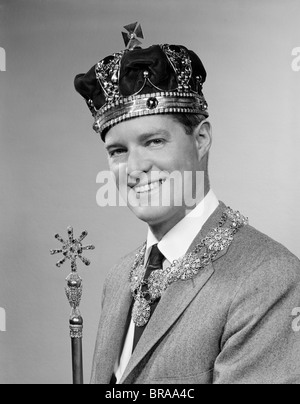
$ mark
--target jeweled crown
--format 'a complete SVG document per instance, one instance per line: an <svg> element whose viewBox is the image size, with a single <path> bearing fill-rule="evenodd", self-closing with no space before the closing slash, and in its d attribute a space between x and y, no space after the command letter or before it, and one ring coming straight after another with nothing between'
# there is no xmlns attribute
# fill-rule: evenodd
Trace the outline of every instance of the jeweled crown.
<svg viewBox="0 0 300 404"><path fill-rule="evenodd" d="M207 104L202 92L202 87L206 77L206 71L201 61L195 53L180 45L154 45L146 49L139 48L143 34L139 23L135 23L124 27L129 33L122 33L126 46L125 50L113 54L100 61L85 74L78 74L75 79L75 88L85 99L90 110L95 119L94 130L100 134L103 140L108 129L117 124L128 119L147 115L180 113L185 114L201 114L208 117Z"/></svg>

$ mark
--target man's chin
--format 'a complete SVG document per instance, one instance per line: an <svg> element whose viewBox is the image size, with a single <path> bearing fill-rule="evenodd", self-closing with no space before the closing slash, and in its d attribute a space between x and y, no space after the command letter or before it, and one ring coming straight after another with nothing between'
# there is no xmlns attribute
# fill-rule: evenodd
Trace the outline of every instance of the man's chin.
<svg viewBox="0 0 300 404"><path fill-rule="evenodd" d="M158 224L159 223L163 220L165 221L167 216L171 209L170 207L154 206L147 206L131 207L130 205L130 209L134 214L137 218L149 224L150 225Z"/></svg>

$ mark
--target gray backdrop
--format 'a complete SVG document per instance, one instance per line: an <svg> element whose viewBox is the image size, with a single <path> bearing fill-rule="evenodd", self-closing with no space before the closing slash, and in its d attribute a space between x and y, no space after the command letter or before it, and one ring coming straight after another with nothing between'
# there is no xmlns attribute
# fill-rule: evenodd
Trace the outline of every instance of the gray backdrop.
<svg viewBox="0 0 300 404"><path fill-rule="evenodd" d="M112 52L124 49L121 33L123 25L140 20L145 36L144 47L157 43L174 43L186 45L200 55L209 74L204 89L209 106L214 138L210 161L210 169L212 186L218 198L249 217L251 224L287 246L295 254L300 256L299 226L299 184L300 76L292 51L300 45L299 17L300 13L299 0L72 0L0 0L0 46L6 50L6 71L0 71L1 142L0 149L1 208L0 217L0 307L6 310L6 331L0 331L0 383L71 383L70 346L68 332L69 307L64 294L65 277L70 273L68 264L59 270L55 266L56 258L49 255L49 249L59 245L52 235L58 232L65 236L67 226L72 223L76 236L85 228L89 231L87 242L93 242L98 249L85 255L92 259L92 266L79 272L84 280L84 293L81 308L84 319L84 380L88 383L99 315L101 291L106 271L121 257L144 241L147 229L124 207L100 207L96 205L97 173L108 168L102 143L92 129L92 118L83 101L73 88L73 78L77 73L85 72L95 63Z"/></svg>

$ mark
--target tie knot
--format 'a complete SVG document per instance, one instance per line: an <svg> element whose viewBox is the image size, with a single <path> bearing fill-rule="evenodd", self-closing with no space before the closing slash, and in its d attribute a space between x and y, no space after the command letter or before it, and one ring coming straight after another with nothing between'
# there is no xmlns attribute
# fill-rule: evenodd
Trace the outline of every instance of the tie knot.
<svg viewBox="0 0 300 404"><path fill-rule="evenodd" d="M148 265L147 267L152 270L158 269L162 269L162 267L163 261L165 257L164 256L159 249L157 245L158 244L156 244L152 246L151 252L149 258Z"/></svg>

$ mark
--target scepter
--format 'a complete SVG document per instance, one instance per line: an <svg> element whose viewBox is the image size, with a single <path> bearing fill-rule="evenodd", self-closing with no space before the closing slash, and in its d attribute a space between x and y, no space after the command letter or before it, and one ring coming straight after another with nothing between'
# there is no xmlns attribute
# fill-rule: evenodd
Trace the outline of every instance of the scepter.
<svg viewBox="0 0 300 404"><path fill-rule="evenodd" d="M67 285L65 288L65 292L71 308L71 312L69 320L69 324L71 341L72 363L73 384L83 384L83 359L82 348L83 326L83 319L79 310L79 307L82 295L83 286L81 277L78 275L76 262L78 258L86 265L89 266L91 261L81 255L84 250L92 250L96 248L92 245L82 246L82 240L88 235L87 231L82 232L78 239L74 239L73 229L70 225L67 229L68 235L68 240L64 240L58 233L54 237L63 244L60 249L49 250L51 255L62 253L64 257L55 264L60 268L65 263L68 258L71 262L71 272L66 279Z"/></svg>

